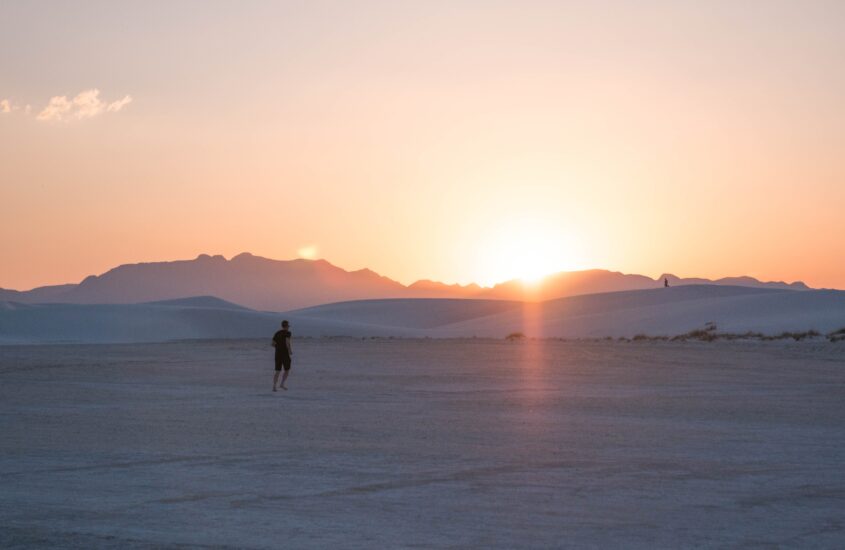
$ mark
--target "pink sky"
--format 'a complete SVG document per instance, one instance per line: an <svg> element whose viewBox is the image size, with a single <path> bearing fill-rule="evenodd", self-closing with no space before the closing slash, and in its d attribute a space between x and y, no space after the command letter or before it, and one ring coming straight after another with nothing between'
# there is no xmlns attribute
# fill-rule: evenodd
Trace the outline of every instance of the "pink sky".
<svg viewBox="0 0 845 550"><path fill-rule="evenodd" d="M802 280L813 286L845 288L845 70L845 4L838 2L434 2L152 3L148 4L7 2L0 27L0 115L0 287L21 289L78 280L122 263L191 258L200 253L232 255L245 251L274 258L323 257L347 270L365 267L406 283L422 278L483 284L550 271L597 267L644 274L717 277L745 274L768 280Z"/></svg>

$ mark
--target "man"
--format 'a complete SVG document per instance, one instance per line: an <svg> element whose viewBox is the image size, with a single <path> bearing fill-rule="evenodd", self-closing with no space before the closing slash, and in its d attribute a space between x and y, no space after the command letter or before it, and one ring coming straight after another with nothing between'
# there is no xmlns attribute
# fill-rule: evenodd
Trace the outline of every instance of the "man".
<svg viewBox="0 0 845 550"><path fill-rule="evenodd" d="M273 337L272 344L275 348L275 371L273 383L273 392L277 392L277 384L282 367L284 367L284 373L282 378L280 388L287 390L285 383L288 377L291 366L292 359L291 340L291 333L289 329L290 325L288 321L284 320L281 324L281 330L277 331Z"/></svg>

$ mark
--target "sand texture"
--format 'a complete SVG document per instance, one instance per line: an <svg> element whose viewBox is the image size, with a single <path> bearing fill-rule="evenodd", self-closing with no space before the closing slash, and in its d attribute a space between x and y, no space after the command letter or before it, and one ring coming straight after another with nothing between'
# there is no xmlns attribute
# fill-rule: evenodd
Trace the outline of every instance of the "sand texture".
<svg viewBox="0 0 845 550"><path fill-rule="evenodd" d="M159 344L0 347L0 545L5 547L143 548L161 546L231 548L398 548L402 547L567 548L797 547L838 549L845 545L845 345L826 343L573 343L544 341L315 339L295 341L290 391L271 394L272 352L267 339Z"/></svg>

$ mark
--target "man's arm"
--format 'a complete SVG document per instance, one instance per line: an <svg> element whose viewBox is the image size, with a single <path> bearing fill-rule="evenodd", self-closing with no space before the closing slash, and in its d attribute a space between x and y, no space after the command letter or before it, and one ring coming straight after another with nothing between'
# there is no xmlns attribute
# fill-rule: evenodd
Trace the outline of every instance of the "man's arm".
<svg viewBox="0 0 845 550"><path fill-rule="evenodd" d="M291 338L289 335L286 339L286 344L287 350L289 355L292 356L291 339Z"/></svg>

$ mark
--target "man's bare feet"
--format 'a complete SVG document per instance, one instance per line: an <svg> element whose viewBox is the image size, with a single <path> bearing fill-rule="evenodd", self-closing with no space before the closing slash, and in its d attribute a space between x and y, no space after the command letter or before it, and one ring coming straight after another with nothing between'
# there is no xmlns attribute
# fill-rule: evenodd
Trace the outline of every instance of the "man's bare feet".
<svg viewBox="0 0 845 550"><path fill-rule="evenodd" d="M286 391L289 389L285 386L283 385L279 386L284 390Z"/></svg>
<svg viewBox="0 0 845 550"><path fill-rule="evenodd" d="M273 387L272 391L275 392L277 391L276 387Z"/></svg>

